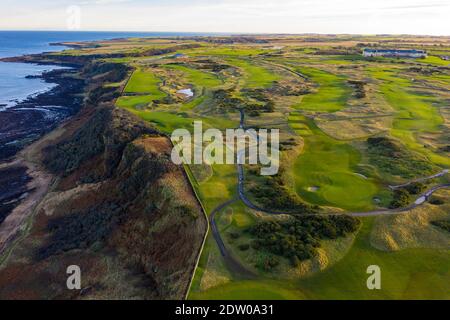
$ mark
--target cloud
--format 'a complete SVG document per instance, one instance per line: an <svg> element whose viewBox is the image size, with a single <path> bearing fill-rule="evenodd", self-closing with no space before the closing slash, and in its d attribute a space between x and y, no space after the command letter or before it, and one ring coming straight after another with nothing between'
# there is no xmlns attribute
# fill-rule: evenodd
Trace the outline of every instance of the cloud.
<svg viewBox="0 0 450 320"><path fill-rule="evenodd" d="M64 29L66 18L66 8L71 5L79 5L82 10L82 26L84 30L174 31L183 31L273 33L307 33L311 32L328 33L394 33L441 34L448 31L448 16L450 16L450 3L446 0L373 0L369 1L351 0L193 0L86 0L37 1L25 0L20 2L9 0L1 0L0 5L0 29Z"/></svg>

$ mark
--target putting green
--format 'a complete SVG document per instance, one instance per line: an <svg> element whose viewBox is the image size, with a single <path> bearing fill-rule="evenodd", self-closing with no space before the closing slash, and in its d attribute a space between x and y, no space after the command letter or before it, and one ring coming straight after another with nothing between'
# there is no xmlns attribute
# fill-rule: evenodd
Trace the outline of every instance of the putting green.
<svg viewBox="0 0 450 320"><path fill-rule="evenodd" d="M373 181L356 174L355 169L360 160L360 156L357 150L346 143L334 139L324 134L311 120L299 115L294 115L290 117L290 123L301 129L295 132L304 137L305 144L304 151L298 158L291 169L291 172L294 178L297 192L302 198L311 203L321 205L330 205L349 210L369 210L373 208L373 198L376 196L379 189ZM307 135L303 135L306 131Z"/></svg>

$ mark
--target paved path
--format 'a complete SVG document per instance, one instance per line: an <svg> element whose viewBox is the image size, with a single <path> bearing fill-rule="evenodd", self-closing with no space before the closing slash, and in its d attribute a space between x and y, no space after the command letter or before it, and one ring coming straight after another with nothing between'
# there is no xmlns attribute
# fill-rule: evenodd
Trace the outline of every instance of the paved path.
<svg viewBox="0 0 450 320"><path fill-rule="evenodd" d="M268 210L255 205L245 194L245 176L243 164L237 164L238 176L238 198L233 199L225 202L212 211L210 218L211 229L213 236L226 263L230 268L233 271L246 278L251 278L255 277L254 273L245 268L241 263L234 258L226 247L221 236L215 220L216 216L223 210L230 205L240 200L249 208L257 211L271 215L292 215L294 212L283 212ZM436 186L422 194L413 204L405 208L376 210L367 212L361 212L318 214L316 215L325 216L334 216L344 214L355 217L364 217L388 215L394 215L403 214L426 203L433 194L439 190L450 187L450 183ZM245 150L238 150L238 163L244 163ZM240 125L241 130L245 128L245 115L244 110L240 110L241 116ZM437 175L433 176L434 178L442 176L448 173L448 169ZM430 177L421 180L431 179ZM404 185L406 186L413 182Z"/></svg>
<svg viewBox="0 0 450 320"><path fill-rule="evenodd" d="M220 234L216 221L216 215L232 204L236 203L240 199L236 198L223 203L213 210L210 216L210 222L212 234L219 248L221 254L224 259L227 266L234 274L246 279L251 279L255 277L254 273L246 268L230 254L229 250L226 247Z"/></svg>
<svg viewBox="0 0 450 320"><path fill-rule="evenodd" d="M395 186L389 186L390 189L394 190L408 186L414 183L419 183L423 182L437 178L444 176L450 172L448 171L450 170L446 169L437 174L427 177L414 180L404 184Z"/></svg>

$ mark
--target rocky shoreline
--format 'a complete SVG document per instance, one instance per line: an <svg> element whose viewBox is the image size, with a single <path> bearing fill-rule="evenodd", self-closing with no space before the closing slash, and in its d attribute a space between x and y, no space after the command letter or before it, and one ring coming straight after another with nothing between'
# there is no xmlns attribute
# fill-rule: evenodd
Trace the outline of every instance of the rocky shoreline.
<svg viewBox="0 0 450 320"><path fill-rule="evenodd" d="M75 76L80 67L72 64L69 69L57 69L44 73L39 77L48 83L57 84L54 88L49 91L32 96L12 107L0 112L0 225L13 210L23 202L33 192L35 187L28 167L15 158L20 151L56 128L65 120L78 113L82 105L85 82ZM6 59L2 61L29 63L35 63L49 65L59 65L54 62L40 61L40 55L33 59L28 56Z"/></svg>

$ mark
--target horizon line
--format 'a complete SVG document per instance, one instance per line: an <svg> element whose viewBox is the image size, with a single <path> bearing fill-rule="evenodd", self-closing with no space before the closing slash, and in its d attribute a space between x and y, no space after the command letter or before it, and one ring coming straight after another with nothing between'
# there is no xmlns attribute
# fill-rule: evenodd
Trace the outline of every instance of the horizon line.
<svg viewBox="0 0 450 320"><path fill-rule="evenodd" d="M0 29L0 32L48 32L85 33L97 32L102 33L167 33L190 34L218 35L231 36L249 35L260 36L268 35L266 36L289 35L328 35L332 36L334 35L363 36L407 36L430 37L450 37L450 34L445 35L443 34L439 35L427 34L399 33L337 33L315 32L296 33L278 32L274 33L266 32L226 32L222 31L218 32L192 31L149 31L127 30L74 30L52 29L41 29L37 30L29 29Z"/></svg>

